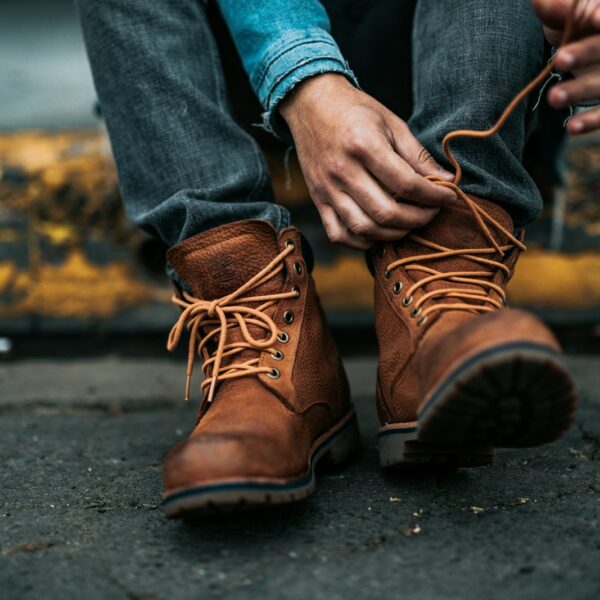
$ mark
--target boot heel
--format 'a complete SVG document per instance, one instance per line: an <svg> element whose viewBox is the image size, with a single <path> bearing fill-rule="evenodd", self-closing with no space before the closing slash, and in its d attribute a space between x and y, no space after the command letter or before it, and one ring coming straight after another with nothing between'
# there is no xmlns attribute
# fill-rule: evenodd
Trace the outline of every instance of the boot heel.
<svg viewBox="0 0 600 600"><path fill-rule="evenodd" d="M320 466L332 467L341 464L357 453L360 445L360 435L356 416L354 413L350 418L323 446L320 462Z"/></svg>
<svg viewBox="0 0 600 600"><path fill-rule="evenodd" d="M495 451L493 447L487 446L456 446L423 442L413 439L408 439L400 434L395 435L389 433L379 436L379 447L380 463L382 467L389 468L414 465L455 468L483 466L493 462Z"/></svg>

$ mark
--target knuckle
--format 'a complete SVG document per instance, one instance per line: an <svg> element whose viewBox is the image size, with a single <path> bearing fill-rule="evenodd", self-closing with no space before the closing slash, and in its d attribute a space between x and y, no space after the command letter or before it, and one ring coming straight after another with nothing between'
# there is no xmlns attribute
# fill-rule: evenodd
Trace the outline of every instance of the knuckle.
<svg viewBox="0 0 600 600"><path fill-rule="evenodd" d="M374 212L372 216L376 223L382 226L390 226L394 225L397 220L397 217L396 213L388 208L381 208Z"/></svg>
<svg viewBox="0 0 600 600"><path fill-rule="evenodd" d="M419 211L412 220L412 227L420 228L427 224L432 218L434 214L430 211Z"/></svg>
<svg viewBox="0 0 600 600"><path fill-rule="evenodd" d="M346 165L345 161L338 156L332 156L326 161L325 166L325 173L327 177L332 178L337 178L341 176L345 171Z"/></svg>
<svg viewBox="0 0 600 600"><path fill-rule="evenodd" d="M353 235L360 237L367 237L370 233L370 228L368 224L360 221L354 221L348 224L348 228Z"/></svg>
<svg viewBox="0 0 600 600"><path fill-rule="evenodd" d="M317 206L324 205L328 204L328 200L329 196L324 187L318 185L309 189L310 195L313 201Z"/></svg>
<svg viewBox="0 0 600 600"><path fill-rule="evenodd" d="M335 244L343 242L342 241L342 235L340 231L338 230L326 229L327 236L330 242Z"/></svg>
<svg viewBox="0 0 600 600"><path fill-rule="evenodd" d="M418 154L417 159L418 162L422 163L426 163L434 160L433 157L427 148L423 147L422 147Z"/></svg>
<svg viewBox="0 0 600 600"><path fill-rule="evenodd" d="M403 178L399 183L397 192L402 196L406 196L410 197L410 196L414 195L417 190L417 184L415 178Z"/></svg>
<svg viewBox="0 0 600 600"><path fill-rule="evenodd" d="M352 132L348 137L346 144L346 148L349 153L353 155L362 155L367 151L368 147L368 140L362 132Z"/></svg>

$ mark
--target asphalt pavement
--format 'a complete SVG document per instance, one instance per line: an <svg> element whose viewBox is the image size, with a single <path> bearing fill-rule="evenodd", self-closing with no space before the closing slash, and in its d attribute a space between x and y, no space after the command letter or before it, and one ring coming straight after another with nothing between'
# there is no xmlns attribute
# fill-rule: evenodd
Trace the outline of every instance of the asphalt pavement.
<svg viewBox="0 0 600 600"><path fill-rule="evenodd" d="M195 404L182 402L184 367L179 361L108 357L65 361L36 360L0 363L0 599L69 599L306 598L407 598L411 600L482 599L597 600L600 596L600 425L599 356L570 359L580 388L581 404L575 427L558 443L533 449L499 451L494 466L454 472L387 474L378 468L375 438L377 424L373 398L375 358L352 358L347 363L362 427L363 447L359 458L344 468L321 475L317 494L306 502L261 512L222 516L193 522L165 520L160 510L161 462L166 452L192 427Z"/></svg>

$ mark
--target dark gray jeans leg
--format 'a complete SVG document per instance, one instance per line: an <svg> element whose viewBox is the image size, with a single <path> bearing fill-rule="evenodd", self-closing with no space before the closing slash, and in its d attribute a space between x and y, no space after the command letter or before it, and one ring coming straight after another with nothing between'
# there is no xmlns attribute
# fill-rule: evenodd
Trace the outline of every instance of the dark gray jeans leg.
<svg viewBox="0 0 600 600"><path fill-rule="evenodd" d="M443 135L455 129L486 129L492 125L512 98L542 68L544 61L544 45L542 29L534 14L529 0L464 0L449 2L437 0L418 0L413 24L413 81L414 111L409 123L411 129L439 162L446 165L441 146ZM464 171L462 186L466 192L490 199L504 206L511 214L517 226L525 225L538 217L542 207L541 197L533 181L522 166L522 154L526 140L527 124L533 103L529 101L519 107L499 134L488 140L456 140L452 148Z"/></svg>
<svg viewBox="0 0 600 600"><path fill-rule="evenodd" d="M219 55L201 2L197 0L77 0L79 11L100 105L107 125L118 170L122 195L127 213L135 223L171 245L210 228L242 219L267 219L278 229L289 225L289 214L285 209L273 203L273 194L265 161L256 143L232 118L224 84Z"/></svg>

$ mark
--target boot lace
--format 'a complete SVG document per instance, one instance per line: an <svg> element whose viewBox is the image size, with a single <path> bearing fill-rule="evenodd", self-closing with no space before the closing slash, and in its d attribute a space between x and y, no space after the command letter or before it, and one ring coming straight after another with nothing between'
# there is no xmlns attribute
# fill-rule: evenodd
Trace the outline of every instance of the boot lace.
<svg viewBox="0 0 600 600"><path fill-rule="evenodd" d="M402 302L405 307L412 305L415 292L431 283L444 280L450 283L470 284L474 288L454 287L447 287L426 292L415 301L412 316L421 318L416 322L420 325L424 324L431 312L446 310L461 310L481 312L488 312L502 308L506 303L506 294L503 288L491 280L500 268L509 277L510 269L505 263L485 255L503 256L515 247L524 251L526 247L522 242L489 215L455 184L441 180L438 184L453 188L468 207L485 236L489 240L491 247L459 249L450 249L412 233L406 238L432 250L431 253L399 259L386 266L385 276L389 278L394 270L402 266L406 272L417 271L427 275L408 288ZM456 257L456 255L477 263L482 267L475 271L440 271L422 264L428 261ZM503 233L509 243L502 245L498 244L491 232L489 225ZM426 302L434 298L442 301L423 306ZM489 294L492 290L498 293L499 301Z"/></svg>
<svg viewBox="0 0 600 600"><path fill-rule="evenodd" d="M554 55L539 74L513 98L494 125L486 130L458 130L450 132L443 138L443 152L455 171L455 176L452 182L433 176L426 177L437 184L452 189L468 208L491 247L454 249L447 248L414 234L409 234L406 238L432 250L430 254L399 259L386 266L385 277L390 277L394 269L402 267L407 271L418 271L428 274L407 290L402 302L404 307L412 305L414 292L433 282L445 280L449 283L470 284L474 289L452 286L427 292L415 301L412 317L421 316L416 324L421 325L427 320L429 314L435 311L458 310L480 312L488 312L500 309L506 305L506 294L503 288L491 281L499 269L510 277L510 268L495 257L502 258L516 247L523 251L527 250L525 244L489 215L459 187L462 176L462 168L450 148L451 141L458 138L490 138L500 130L517 107L529 93L544 82L554 69ZM449 258L455 256L461 256L482 266L481 270L444 272L422 265L425 261ZM580 0L574 0L567 20L560 45L564 45L571 39ZM508 243L500 246L490 231L490 226L504 235ZM426 302L434 297L441 301L422 307ZM494 290L501 300L496 299L489 294Z"/></svg>
<svg viewBox="0 0 600 600"><path fill-rule="evenodd" d="M186 292L174 296L170 299L183 310L170 332L166 348L171 352L177 347L185 327L189 330L189 339L186 378L185 399L189 399L191 380L196 356L202 357L202 368L205 378L200 386L207 403L212 403L218 383L225 380L263 373L271 373L273 369L259 365L261 352L276 352L273 345L280 334L275 323L266 311L280 300L299 297L298 289L287 292L251 295L252 291L278 275L284 268L283 259L295 249L290 244L260 271L231 294L210 301L197 298ZM235 361L229 360L248 349L260 352L258 357ZM243 340L228 342L230 333L233 328L239 328ZM249 330L249 326L254 326L267 333L265 338L255 338ZM256 308L248 305L260 302Z"/></svg>

